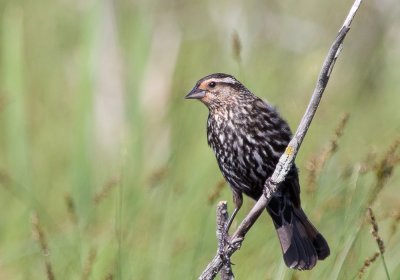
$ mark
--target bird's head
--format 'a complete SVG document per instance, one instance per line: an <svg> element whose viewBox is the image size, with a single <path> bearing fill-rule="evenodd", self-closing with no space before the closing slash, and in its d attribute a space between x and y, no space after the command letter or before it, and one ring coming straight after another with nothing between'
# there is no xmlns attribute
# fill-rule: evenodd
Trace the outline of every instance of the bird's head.
<svg viewBox="0 0 400 280"><path fill-rule="evenodd" d="M237 80L232 76L227 74L219 73L215 73L207 76L199 80L194 87L190 93L186 95L186 99L197 99L206 105L209 109L224 108L236 105L241 103L240 100L245 100L254 96Z"/></svg>

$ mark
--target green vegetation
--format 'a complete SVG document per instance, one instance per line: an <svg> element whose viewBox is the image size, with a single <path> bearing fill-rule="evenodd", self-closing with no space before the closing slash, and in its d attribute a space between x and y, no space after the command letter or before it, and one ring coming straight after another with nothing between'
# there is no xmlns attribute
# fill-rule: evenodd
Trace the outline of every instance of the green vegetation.
<svg viewBox="0 0 400 280"><path fill-rule="evenodd" d="M215 209L218 200L228 200L230 212L232 208L230 189L218 187L222 178L211 150L207 147L205 127L207 111L203 104L182 99L199 78L213 72L226 72L234 75L258 95L276 105L294 130L304 111L322 61L351 3L313 1L301 4L295 1L163 1L159 0L141 1L36 1L2 0L0 4L0 212L0 279L195 279L216 252L215 225ZM384 259L391 280L400 278L399 174L400 88L398 69L400 64L399 7L390 2L367 1L360 9L332 75L324 97L297 159L303 188L302 197L305 210L330 243L332 255L311 271L299 272L287 269L284 265L275 231L267 215L263 215L248 235L241 250L232 258L236 279L355 279L367 258L376 259L363 273L363 279L387 279L383 263L367 217L367 206L373 209L385 250ZM335 129L344 113L351 115L335 150L330 148ZM247 198L238 218L242 219L253 203Z"/></svg>

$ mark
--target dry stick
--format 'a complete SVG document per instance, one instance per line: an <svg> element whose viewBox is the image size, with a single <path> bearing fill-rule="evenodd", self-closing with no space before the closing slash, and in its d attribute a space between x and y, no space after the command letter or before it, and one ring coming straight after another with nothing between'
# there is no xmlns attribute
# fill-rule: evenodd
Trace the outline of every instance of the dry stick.
<svg viewBox="0 0 400 280"><path fill-rule="evenodd" d="M218 242L218 254L222 257L225 251L225 242L226 242L225 238L226 234L225 233L228 221L227 201L222 201L218 203L217 210L217 229L216 233ZM231 266L231 264L229 260L228 260L223 263L223 266L220 273L221 277L221 280L233 280L234 278L233 272Z"/></svg>
<svg viewBox="0 0 400 280"><path fill-rule="evenodd" d="M316 86L308 106L304 115L294 136L290 142L284 153L280 158L273 174L266 182L264 188L264 195L256 203L249 213L244 219L230 239L231 244L225 248L225 256L229 257L240 248L242 242L246 234L264 210L271 199L278 189L280 183L284 181L285 177L292 167L295 157L313 118L329 79L332 70L336 60L342 48L342 44L348 31L350 30L351 23L360 5L362 0L356 0L350 10L348 15L343 24L326 57L319 75ZM199 278L201 280L205 280L214 279L217 274L222 268L224 261L218 253L207 266Z"/></svg>

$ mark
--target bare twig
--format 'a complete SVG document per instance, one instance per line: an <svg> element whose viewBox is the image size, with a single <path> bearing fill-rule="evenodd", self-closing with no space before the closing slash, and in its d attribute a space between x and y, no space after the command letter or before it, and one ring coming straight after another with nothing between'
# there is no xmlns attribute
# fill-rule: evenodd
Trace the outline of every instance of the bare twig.
<svg viewBox="0 0 400 280"><path fill-rule="evenodd" d="M217 229L216 234L218 242L218 253L222 254L224 251L224 245L225 239L224 241L225 229L228 218L227 207L227 202L225 201L220 201L217 206L217 217L216 221L217 225Z"/></svg>
<svg viewBox="0 0 400 280"><path fill-rule="evenodd" d="M225 249L224 251L227 236L226 229L228 221L227 202L225 201L220 201L217 207L217 228L218 250L218 254L223 257L224 257ZM229 258L224 262L224 263L220 273L221 277L222 280L234 280L234 277Z"/></svg>
<svg viewBox="0 0 400 280"><path fill-rule="evenodd" d="M221 279L226 280L233 280L234 276L231 267L230 261L228 256L225 251L226 235L227 233L225 231L228 220L227 201L220 201L217 206L217 212L216 217L217 229L216 233L218 242L218 247L217 254L214 258L212 262L210 262L203 273L208 272L206 273L215 276L221 270ZM221 262L218 268L214 264L223 258L228 258L228 259Z"/></svg>
<svg viewBox="0 0 400 280"><path fill-rule="evenodd" d="M350 29L351 23L361 3L361 0L356 0L353 5L344 23L330 48L323 64L318 78L317 83L306 111L295 134L279 161L272 176L266 182L264 188L264 195L256 203L231 237L231 244L225 248L225 256L230 257L235 251L239 249L246 234L264 210L272 197L278 189L281 182L283 182L286 176L291 169L299 148L310 125L327 84L332 70L337 58L341 51L343 42L347 33ZM218 253L202 273L199 279L214 279L217 274L222 268L224 261Z"/></svg>

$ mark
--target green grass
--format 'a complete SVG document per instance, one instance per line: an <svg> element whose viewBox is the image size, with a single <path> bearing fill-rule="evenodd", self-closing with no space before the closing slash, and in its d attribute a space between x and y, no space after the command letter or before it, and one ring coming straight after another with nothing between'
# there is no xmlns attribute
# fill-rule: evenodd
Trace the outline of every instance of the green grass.
<svg viewBox="0 0 400 280"><path fill-rule="evenodd" d="M208 196L222 178L213 155L206 143L205 129L207 110L201 103L185 101L183 97L199 78L213 72L227 72L235 75L255 93L275 104L294 130L305 109L322 61L351 3L298 3L291 1L214 2L210 1L116 1L111 5L94 1L5 1L0 2L0 212L0 279L46 279L46 261L57 279L195 279L216 252L215 211L217 201L209 202ZM327 238L333 254L311 271L299 272L287 269L284 265L275 231L267 215L263 215L246 237L242 248L232 259L236 279L354 279L365 260L378 250L365 214L367 206L373 207L380 228L379 233L386 245L385 260L391 280L400 277L400 233L397 229L400 196L397 190L400 176L395 164L375 165L384 158L399 156L399 150L384 154L399 135L400 128L398 66L400 62L398 35L393 27L400 23L398 7L376 7L366 1L357 15L318 111L296 161L301 171L303 205L310 218ZM327 145L343 112L351 113L336 153L327 162L317 177L315 190L307 193L307 162ZM387 279L384 266L379 259L366 270L363 279ZM240 66L232 53L232 34L236 31L240 37L242 48ZM32 218L37 214L48 252L44 254ZM231 191L226 186L216 200L227 200L232 211ZM243 218L253 202L247 199L238 219ZM361 163L368 163L372 170L359 173ZM381 191L376 192L377 181L383 182ZM367 203L372 193L374 202ZM368 160L366 155L377 155Z"/></svg>

